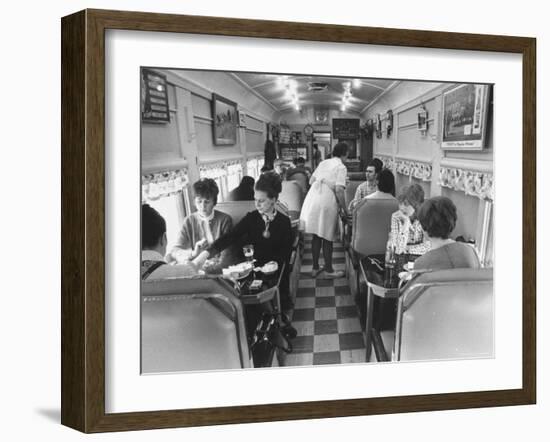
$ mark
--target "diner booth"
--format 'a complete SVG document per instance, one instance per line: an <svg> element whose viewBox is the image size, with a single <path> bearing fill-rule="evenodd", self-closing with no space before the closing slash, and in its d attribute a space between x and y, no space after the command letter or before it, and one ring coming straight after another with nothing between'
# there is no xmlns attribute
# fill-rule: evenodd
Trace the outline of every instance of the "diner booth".
<svg viewBox="0 0 550 442"><path fill-rule="evenodd" d="M272 275L255 269L244 277L229 272L143 281L141 295L142 333L142 373L311 365L493 357L493 151L491 86L382 79L361 79L149 68L142 71L141 178L142 201L157 210L166 221L167 251L176 243L184 218L196 211L192 184L203 178L213 178L219 190L215 209L230 215L234 226L249 212L256 210L254 200L234 201L229 195L247 175L257 181L262 173L277 173L283 182L276 209L289 218L292 232L290 259ZM304 231L299 215L317 164L330 156L334 146L343 140L349 147L345 199L348 206L365 178L365 169L375 157L394 174L396 194L406 185L419 184L426 199L445 195L456 205L457 219L451 238L468 244L479 258L480 268L443 269L415 274L414 267L396 269L394 284L372 279L373 260L383 270L392 213L400 209L397 200L363 200L338 221L339 235L333 246L333 268L345 272L344 278L326 279L313 277L311 235ZM378 300L392 301L390 326L380 326ZM261 288L253 291L249 285L254 280L261 280ZM297 157L305 159L305 167L296 166ZM460 118L471 115L473 121L460 123ZM215 130L223 122L223 133Z"/></svg>

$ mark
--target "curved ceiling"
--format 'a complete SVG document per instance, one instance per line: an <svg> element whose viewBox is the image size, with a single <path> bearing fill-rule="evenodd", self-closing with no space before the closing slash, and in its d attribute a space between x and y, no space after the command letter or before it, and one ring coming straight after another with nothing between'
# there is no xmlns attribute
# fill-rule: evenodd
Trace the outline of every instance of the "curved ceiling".
<svg viewBox="0 0 550 442"><path fill-rule="evenodd" d="M345 92L349 88L349 96L346 107L346 112L362 113L382 95L397 84L395 80L365 78L357 79L341 77L306 76L246 73L231 73L232 76L255 94L271 105L275 111L284 112L296 108L296 102L301 109L318 106L322 106L340 110L343 103ZM296 101L292 102L291 96L294 92Z"/></svg>

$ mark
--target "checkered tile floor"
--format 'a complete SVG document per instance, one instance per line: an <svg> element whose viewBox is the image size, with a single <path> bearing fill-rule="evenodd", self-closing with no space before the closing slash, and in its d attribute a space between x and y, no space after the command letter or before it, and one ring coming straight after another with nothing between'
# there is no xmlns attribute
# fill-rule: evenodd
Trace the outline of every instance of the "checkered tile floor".
<svg viewBox="0 0 550 442"><path fill-rule="evenodd" d="M350 291L347 278L333 280L311 279L312 261L310 237L306 236L304 253L298 290L294 310L291 316L293 326L298 330L298 336L292 340L294 351L286 356L283 366L289 366L335 364L359 362L365 362L366 353L364 339L356 306ZM344 249L340 243L334 243L333 266L335 270L345 270L345 260ZM323 265L322 257L319 264Z"/></svg>

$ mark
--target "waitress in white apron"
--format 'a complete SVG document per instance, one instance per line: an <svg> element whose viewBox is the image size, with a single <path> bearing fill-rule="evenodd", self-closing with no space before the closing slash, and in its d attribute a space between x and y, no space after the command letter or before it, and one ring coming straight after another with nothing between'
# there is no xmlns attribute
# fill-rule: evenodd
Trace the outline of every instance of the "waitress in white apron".
<svg viewBox="0 0 550 442"><path fill-rule="evenodd" d="M334 147L331 158L321 162L314 172L310 180L310 187L303 204L300 219L301 228L307 233L312 234L312 255L313 259L312 278L332 279L344 277L344 271L335 271L332 265L333 242L338 236L338 216L339 208L347 217L347 211L345 204L344 190L346 185L347 170L343 162L347 159L349 149L347 143L341 142ZM319 267L319 260L321 247L323 251L324 267Z"/></svg>

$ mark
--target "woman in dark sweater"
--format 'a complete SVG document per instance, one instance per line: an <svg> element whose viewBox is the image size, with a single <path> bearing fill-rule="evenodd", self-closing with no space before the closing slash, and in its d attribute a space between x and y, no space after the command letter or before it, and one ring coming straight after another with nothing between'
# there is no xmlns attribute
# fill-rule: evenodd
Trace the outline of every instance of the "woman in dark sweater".
<svg viewBox="0 0 550 442"><path fill-rule="evenodd" d="M222 236L215 241L193 261L199 268L203 266L205 260L210 256L216 255L230 246L237 246L241 247L247 244L252 244L254 248L254 255L257 265L262 265L269 261L275 260L281 269L284 264L285 268L280 288L282 304L287 304L288 288L288 265L292 244L292 232L289 218L276 210L276 202L282 187L279 177L274 174L262 174L255 185L254 199L257 210L247 213L243 219L228 233Z"/></svg>

